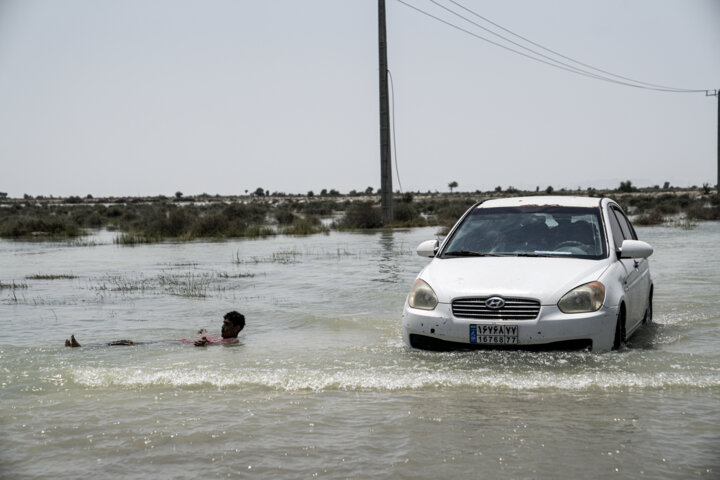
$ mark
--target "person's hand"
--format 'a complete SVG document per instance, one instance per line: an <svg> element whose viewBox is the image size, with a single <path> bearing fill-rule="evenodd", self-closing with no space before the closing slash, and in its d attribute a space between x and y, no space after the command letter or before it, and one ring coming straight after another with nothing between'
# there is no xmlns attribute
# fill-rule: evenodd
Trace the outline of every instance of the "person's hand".
<svg viewBox="0 0 720 480"><path fill-rule="evenodd" d="M205 346L210 342L205 338L207 337L203 337L200 339L195 341L194 344L196 347Z"/></svg>

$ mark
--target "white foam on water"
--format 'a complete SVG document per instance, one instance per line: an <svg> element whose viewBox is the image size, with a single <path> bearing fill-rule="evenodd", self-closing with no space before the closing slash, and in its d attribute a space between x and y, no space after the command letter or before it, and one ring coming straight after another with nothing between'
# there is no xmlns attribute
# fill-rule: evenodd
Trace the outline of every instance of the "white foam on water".
<svg viewBox="0 0 720 480"><path fill-rule="evenodd" d="M499 373L489 370L469 371L389 368L356 370L346 369L320 369L316 368L219 370L175 368L159 369L85 367L74 370L70 375L71 381L89 387L136 387L153 386L194 387L211 386L220 388L251 386L287 391L321 391L325 390L394 391L426 389L468 388L500 390L556 390L577 391L662 389L679 387L704 389L720 387L720 375L707 373L669 372L641 373L612 371L602 372L587 372L543 373L539 371L522 373L515 372Z"/></svg>

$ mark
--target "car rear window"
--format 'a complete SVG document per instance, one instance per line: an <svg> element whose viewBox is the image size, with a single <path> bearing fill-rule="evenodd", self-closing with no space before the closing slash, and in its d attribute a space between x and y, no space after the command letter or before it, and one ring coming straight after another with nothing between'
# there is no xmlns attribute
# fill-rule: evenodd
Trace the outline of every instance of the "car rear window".
<svg viewBox="0 0 720 480"><path fill-rule="evenodd" d="M518 207L476 208L465 217L462 223L454 232L440 256L444 258L463 256L550 256L595 259L605 258L607 254L605 238L599 207L522 206Z"/></svg>

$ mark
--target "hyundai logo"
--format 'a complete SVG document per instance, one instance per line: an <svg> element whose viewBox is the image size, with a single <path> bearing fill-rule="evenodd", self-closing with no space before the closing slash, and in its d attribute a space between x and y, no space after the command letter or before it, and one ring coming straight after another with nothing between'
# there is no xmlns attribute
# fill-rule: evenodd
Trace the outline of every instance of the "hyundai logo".
<svg viewBox="0 0 720 480"><path fill-rule="evenodd" d="M488 298L485 302L486 307L490 309L497 310L503 308L505 305L505 301L503 298L495 296L495 297Z"/></svg>

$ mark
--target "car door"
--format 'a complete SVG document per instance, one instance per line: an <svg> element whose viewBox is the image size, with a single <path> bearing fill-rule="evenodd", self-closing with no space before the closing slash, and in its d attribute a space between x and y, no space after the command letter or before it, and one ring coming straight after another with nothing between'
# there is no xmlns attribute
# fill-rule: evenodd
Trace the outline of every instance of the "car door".
<svg viewBox="0 0 720 480"><path fill-rule="evenodd" d="M645 258L623 258L619 260L625 269L626 275L624 286L626 302L626 333L630 333L640 325L645 311L646 301L649 295L649 261ZM611 228L614 220L617 224L613 230L613 237L616 237L615 229L619 227L622 238L619 243L622 244L622 240L637 240L637 234L624 213L617 206L611 206ZM620 247L616 239L616 249Z"/></svg>

